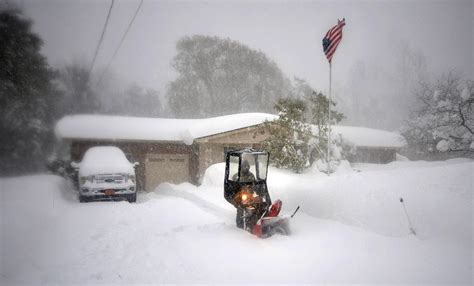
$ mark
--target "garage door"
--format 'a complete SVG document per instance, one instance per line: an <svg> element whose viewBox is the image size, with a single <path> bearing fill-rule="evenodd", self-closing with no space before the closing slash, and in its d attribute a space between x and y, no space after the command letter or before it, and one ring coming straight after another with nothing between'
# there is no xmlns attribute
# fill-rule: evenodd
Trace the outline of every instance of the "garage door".
<svg viewBox="0 0 474 286"><path fill-rule="evenodd" d="M148 154L146 160L145 167L146 185L145 187L147 191L153 191L160 183L167 182L176 184L190 181L189 168L189 155L181 154Z"/></svg>

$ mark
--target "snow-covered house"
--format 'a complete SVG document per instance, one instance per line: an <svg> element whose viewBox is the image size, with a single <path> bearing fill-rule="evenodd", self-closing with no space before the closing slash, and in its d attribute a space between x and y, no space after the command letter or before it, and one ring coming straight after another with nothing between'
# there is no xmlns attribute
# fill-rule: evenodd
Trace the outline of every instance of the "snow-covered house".
<svg viewBox="0 0 474 286"><path fill-rule="evenodd" d="M380 163L384 164L396 160L396 155L406 144L405 138L399 134L387 131L362 127L338 126L332 126L332 132L341 136L342 136L343 140L352 144L353 144L355 153L350 155L348 159L351 162Z"/></svg>
<svg viewBox="0 0 474 286"><path fill-rule="evenodd" d="M275 115L259 113L245 113L202 119L181 119L147 118L95 115L75 115L62 118L57 124L55 130L57 136L68 144L70 148L71 160L80 161L83 155L88 148L99 145L112 145L121 148L130 160L140 163L137 172L139 188L152 191L160 182L169 182L174 183L189 182L198 184L204 172L210 165L224 161L224 152L231 149L247 147L259 148L268 135L262 123L276 119ZM344 139L353 143L357 150L350 162L363 162L386 163L394 160L396 152L404 145L399 135L389 132L367 128L334 126L334 134L341 134Z"/></svg>
<svg viewBox="0 0 474 286"><path fill-rule="evenodd" d="M224 150L248 147L259 148L261 142L267 137L261 124L267 120L273 120L274 115L258 113L245 113L202 119L176 119L91 115L77 115L64 117L57 124L55 130L57 137L67 142L70 147L71 160L80 161L83 155L88 148L99 145L113 145L122 149L129 159L140 163L137 172L139 187L146 190L153 190L160 182L170 182L174 183L189 182L197 184L204 172L210 165L224 161Z"/></svg>

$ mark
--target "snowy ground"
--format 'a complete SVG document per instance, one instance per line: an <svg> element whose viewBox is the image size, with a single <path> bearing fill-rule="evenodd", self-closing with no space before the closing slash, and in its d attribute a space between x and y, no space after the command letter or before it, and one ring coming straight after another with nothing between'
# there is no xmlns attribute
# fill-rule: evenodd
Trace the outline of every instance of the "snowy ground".
<svg viewBox="0 0 474 286"><path fill-rule="evenodd" d="M272 197L283 199L283 212L290 213L298 204L302 208L292 221L293 236L275 236L268 239L259 239L234 227L234 210L222 197L223 164L210 166L201 186L161 184L154 193L140 194L136 205L125 202L100 202L80 204L75 193L63 179L55 176L45 175L0 179L1 244L0 285L41 284L219 283L344 283L410 283L473 284L473 260L472 232L473 228L473 161L458 159L441 162L396 162L386 165L357 164L351 169L344 168L330 177L314 172L297 175L286 171L270 168L268 178ZM406 207L417 235L410 234L400 197L404 198Z"/></svg>

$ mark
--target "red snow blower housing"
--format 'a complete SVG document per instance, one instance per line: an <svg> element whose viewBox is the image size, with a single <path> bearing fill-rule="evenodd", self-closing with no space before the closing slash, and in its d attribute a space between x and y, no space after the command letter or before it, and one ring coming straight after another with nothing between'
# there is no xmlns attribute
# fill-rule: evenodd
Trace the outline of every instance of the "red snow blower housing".
<svg viewBox="0 0 474 286"><path fill-rule="evenodd" d="M278 217L283 203L279 200L276 200L273 205L268 191L266 182L269 158L269 153L252 149L244 149L240 150L232 151L226 153L226 166L224 184L224 198L237 209L236 220L237 227L244 229L259 237L269 237L276 233L286 235L290 235L289 220L290 217ZM299 207L298 207L291 217L295 214Z"/></svg>

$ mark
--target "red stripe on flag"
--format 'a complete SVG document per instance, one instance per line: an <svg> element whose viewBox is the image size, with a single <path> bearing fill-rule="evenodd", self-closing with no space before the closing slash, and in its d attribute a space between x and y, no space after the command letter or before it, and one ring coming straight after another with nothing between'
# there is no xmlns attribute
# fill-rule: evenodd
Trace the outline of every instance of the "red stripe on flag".
<svg viewBox="0 0 474 286"><path fill-rule="evenodd" d="M327 50L330 50L336 43L337 41L337 44L339 40L339 43L342 38L342 32L338 34L336 34L332 37L330 39L331 43L328 48Z"/></svg>
<svg viewBox="0 0 474 286"><path fill-rule="evenodd" d="M326 55L329 61L331 61L332 57L336 50L336 49L342 38L342 34L340 37L334 39L330 46L328 48L326 52Z"/></svg>
<svg viewBox="0 0 474 286"><path fill-rule="evenodd" d="M329 62L331 62L333 56L336 50L339 43L341 42L342 38L342 32L343 28L345 25L345 19L341 20L338 20L338 24L330 29L329 29L324 38L330 41L330 45L324 50L326 56Z"/></svg>

